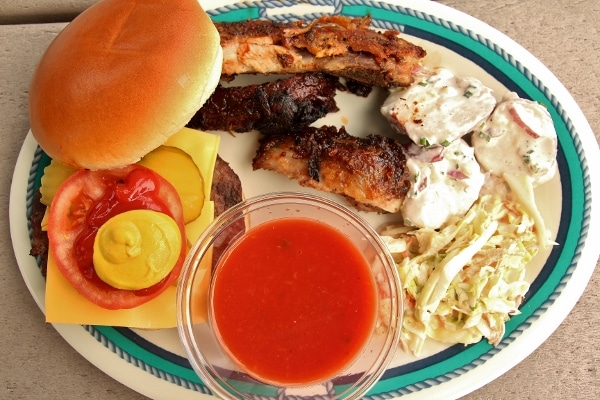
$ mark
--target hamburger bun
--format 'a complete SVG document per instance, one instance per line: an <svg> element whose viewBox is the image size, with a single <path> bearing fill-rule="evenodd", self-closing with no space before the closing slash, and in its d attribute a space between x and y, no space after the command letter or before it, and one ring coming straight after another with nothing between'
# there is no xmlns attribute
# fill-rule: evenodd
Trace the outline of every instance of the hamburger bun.
<svg viewBox="0 0 600 400"><path fill-rule="evenodd" d="M30 125L33 135L47 154L54 159L69 166L94 170L116 168L131 164L162 144L185 125L213 92L220 78L222 62L222 52L219 35L211 20L196 0L101 0L74 19L53 41L43 56L33 76L29 94Z"/></svg>

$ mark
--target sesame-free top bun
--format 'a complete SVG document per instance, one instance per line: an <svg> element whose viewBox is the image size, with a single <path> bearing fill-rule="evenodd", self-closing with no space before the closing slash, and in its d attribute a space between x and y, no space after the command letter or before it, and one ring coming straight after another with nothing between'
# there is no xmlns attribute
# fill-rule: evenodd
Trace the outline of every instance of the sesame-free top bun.
<svg viewBox="0 0 600 400"><path fill-rule="evenodd" d="M213 92L219 80L222 63L222 53L219 34L208 16L196 0L101 0L78 16L58 35L45 52L33 77L29 95L30 121L32 133L44 151L55 160L77 168L106 169L119 167L131 164L162 144L185 125Z"/></svg>

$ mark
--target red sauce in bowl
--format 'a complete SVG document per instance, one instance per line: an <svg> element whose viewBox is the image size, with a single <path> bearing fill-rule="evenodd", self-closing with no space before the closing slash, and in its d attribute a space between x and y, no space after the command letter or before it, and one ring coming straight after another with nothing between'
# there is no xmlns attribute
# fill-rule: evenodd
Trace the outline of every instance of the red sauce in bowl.
<svg viewBox="0 0 600 400"><path fill-rule="evenodd" d="M323 381L336 375L353 361L369 338L374 327L378 306L376 284L368 263L358 248L344 235L334 228L314 220L299 218L283 218L251 228L220 260L213 284L212 302L213 318L218 338L233 360L250 375L264 382L285 386L308 384Z"/></svg>

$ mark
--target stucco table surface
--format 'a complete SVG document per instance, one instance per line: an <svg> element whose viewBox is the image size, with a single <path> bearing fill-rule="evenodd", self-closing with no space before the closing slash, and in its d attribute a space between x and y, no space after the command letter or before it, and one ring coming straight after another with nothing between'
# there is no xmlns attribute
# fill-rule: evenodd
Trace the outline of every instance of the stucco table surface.
<svg viewBox="0 0 600 400"><path fill-rule="evenodd" d="M44 318L28 291L18 269L11 245L8 217L9 194L12 174L20 147L28 130L27 91L32 72L43 51L65 24L47 21L66 20L91 4L93 0L22 0L0 0L0 44L0 243L0 399L140 399L145 398L101 372L70 347ZM489 24L517 41L545 64L569 90L585 114L596 136L600 141L600 47L598 25L600 18L600 1L539 0L469 1L447 0L439 2L465 12ZM496 380L468 395L465 399L596 399L600 393L599 365L600 361L600 272L596 270L580 300L559 328L530 356Z"/></svg>
<svg viewBox="0 0 600 400"><path fill-rule="evenodd" d="M62 21L71 19L84 9L97 1L95 0L0 0L0 24L21 24Z"/></svg>

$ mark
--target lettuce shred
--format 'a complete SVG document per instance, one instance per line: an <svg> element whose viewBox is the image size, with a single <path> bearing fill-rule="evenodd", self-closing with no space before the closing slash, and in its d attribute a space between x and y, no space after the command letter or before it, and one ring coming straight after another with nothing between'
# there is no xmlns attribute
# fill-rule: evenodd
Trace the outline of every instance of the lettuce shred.
<svg viewBox="0 0 600 400"><path fill-rule="evenodd" d="M400 347L418 357L427 338L450 344L469 344L478 342L485 337L491 345L497 345L505 333L505 323L511 316L519 314L519 308L530 285L525 279L526 266L538 252L540 244L535 228L535 221L521 204L510 197L493 194L483 194L463 217L454 219L438 230L424 228L418 229L398 225L385 227L381 234L396 261L404 292L404 317Z"/></svg>

